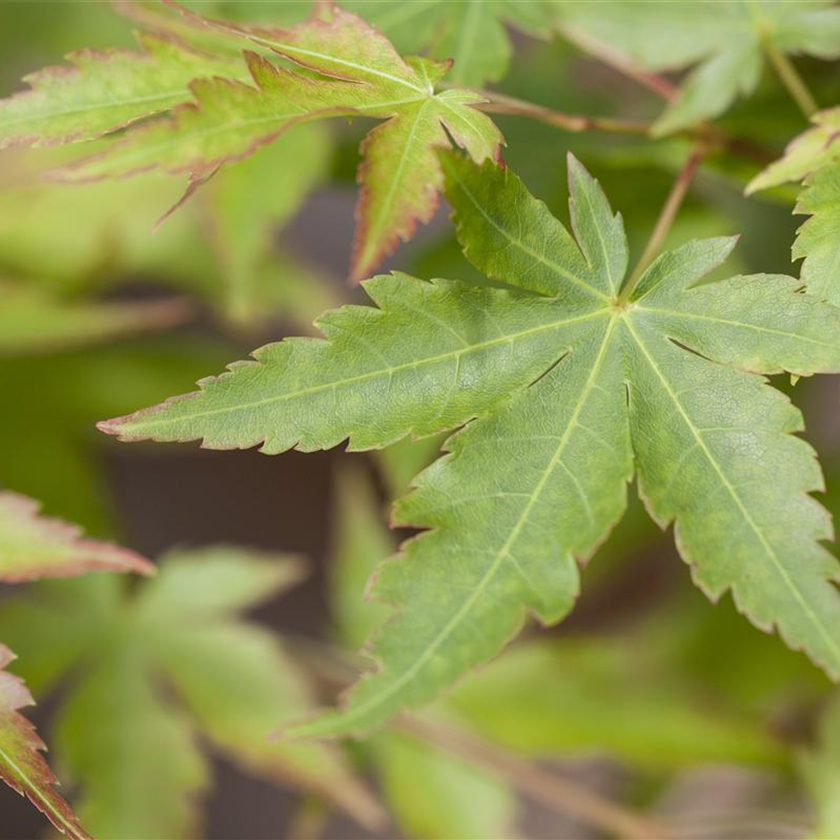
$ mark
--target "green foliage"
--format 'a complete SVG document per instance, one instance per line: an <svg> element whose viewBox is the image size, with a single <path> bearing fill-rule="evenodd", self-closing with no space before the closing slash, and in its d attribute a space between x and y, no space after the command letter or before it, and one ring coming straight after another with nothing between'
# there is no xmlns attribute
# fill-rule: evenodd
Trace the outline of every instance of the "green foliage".
<svg viewBox="0 0 840 840"><path fill-rule="evenodd" d="M816 102L832 103L834 66L811 60L840 58L840 7L834 1L117 0L117 15L86 8L45 18L14 6L0 27L0 83L10 92L21 71L48 66L25 77L28 89L0 101L0 582L98 569L150 571L148 562L39 511L118 538L122 525L142 544L236 532L260 507L247 505L250 455L181 453L138 447L126 453L95 434L94 423L125 441L201 441L206 449L378 450L338 464L327 574L318 576L287 619L320 639L282 638L241 616L298 580L299 566L283 557L237 548L176 550L161 562L158 577L129 583L112 575L1 592L0 637L23 656L16 667L29 688L5 669L13 656L0 644L0 775L71 837L195 837L202 830L203 804L212 790L209 751L300 798L288 835L328 835L333 810L371 830L420 838L528 836L533 800L601 835L696 836L709 826L678 814L697 765L733 764L796 797L776 795L767 816L778 830L814 825L812 836L834 836L839 758L835 699L827 680L840 680L838 561L823 546L832 536L830 515L811 495L824 488L812 444L823 456L829 489L822 502L836 512L836 386L812 373L840 373L837 107L815 113ZM182 508L169 512L160 535L143 512L123 509L144 475L145 493L180 465L216 458L220 478L207 492L229 493L227 465L243 465L242 495L214 523L178 521ZM344 290L328 269L349 249L353 173L360 186L349 274L361 279L433 217L445 190L456 225L436 224L405 251L403 269ZM51 695L58 774L77 796L82 824L58 795L41 743L19 710ZM795 212L805 215L792 255L802 259L801 279L782 275L794 227L784 207L800 187ZM272 340L193 393L159 402L204 372ZM776 188L764 202L742 195L744 184L813 113L813 124L751 182L748 191ZM559 153L579 153L606 189L569 156L570 226L550 211L567 197ZM533 628L503 656L496 656L530 618L552 626L576 607L560 634ZM555 762L580 761L597 766L599 779L559 778ZM415 528L400 550L385 526L385 500L400 496L392 528ZM313 713L337 688L351 685L341 710ZM313 617L310 598L326 582L331 611ZM717 824L728 815L720 803L688 803ZM343 748L307 739L376 734ZM612 766L627 781L621 790L600 786ZM176 336L140 336L192 320ZM811 792L814 820L793 802ZM279 544L296 544L301 534L283 526ZM278 324L308 336L275 340ZM197 507L188 474L179 497Z"/></svg>
<svg viewBox="0 0 840 840"><path fill-rule="evenodd" d="M443 160L464 252L485 274L520 290L480 289L455 282L426 284L397 276L373 280L366 288L383 309L343 309L321 320L328 342L287 341L261 349L256 359L202 385L202 392L102 425L124 439L201 440L209 447L262 445L265 452L332 446L348 437L353 448L384 446L407 434L431 434L480 416L446 444L450 453L420 477L417 490L397 505L397 523L432 529L407 545L400 561L382 566L373 592L403 610L374 641L373 654L383 669L361 681L346 712L293 730L300 735L363 731L405 706L421 706L467 670L491 657L519 628L525 606L547 624L566 616L579 591L576 559L590 556L623 511L634 460L649 511L663 527L676 519L679 548L700 586L714 599L730 588L740 609L765 630L776 626L789 644L803 649L832 676L840 674L837 620L836 562L819 542L832 536L828 514L806 494L821 487L822 479L809 446L789 434L801 428L801 415L755 373L840 371L840 321L835 310L802 293L791 277L761 275L695 285L731 252L733 240L695 241L657 259L637 284L622 286L628 257L622 226L597 184L574 159L569 169L573 238L510 172L449 156ZM778 524L795 507L794 526Z"/></svg>
<svg viewBox="0 0 840 840"><path fill-rule="evenodd" d="M606 49L620 51L645 68L655 71L692 69L679 92L656 123L653 130L659 134L671 133L724 113L738 97L752 94L758 85L766 53L773 51L832 59L840 57L840 11L828 0L798 0L794 3L765 0L673 3L668 0L624 0L620 4L604 0L588 0L578 3L562 3L554 4L561 23L602 43Z"/></svg>
<svg viewBox="0 0 840 840"><path fill-rule="evenodd" d="M79 813L96 834L109 837L170 839L190 835L195 827L197 798L210 785L207 761L195 741L199 735L246 770L278 783L292 783L320 794L362 822L374 824L380 815L365 789L354 779L338 751L328 747L268 740L278 721L302 715L311 703L307 683L269 632L238 619L235 615L291 585L299 576L299 568L290 561L230 547L175 553L161 561L159 574L131 596L116 586L64 585L11 600L0 615L0 629L33 665L33 682L43 694L72 669L75 684L60 711L55 732L58 759L69 775L84 787ZM75 627L71 645L61 640L69 627ZM58 611L65 617L61 623L43 620ZM42 631L34 637L24 628L39 625ZM45 671L36 664L46 660L53 662ZM167 685L178 700L169 699Z"/></svg>

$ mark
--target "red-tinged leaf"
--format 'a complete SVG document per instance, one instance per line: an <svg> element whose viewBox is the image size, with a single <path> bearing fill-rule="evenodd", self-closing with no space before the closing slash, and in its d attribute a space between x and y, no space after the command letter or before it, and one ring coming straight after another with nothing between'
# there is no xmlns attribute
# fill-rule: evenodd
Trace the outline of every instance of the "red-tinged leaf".
<svg viewBox="0 0 840 840"><path fill-rule="evenodd" d="M436 152L454 142L465 149L477 163L496 156L503 139L495 124L474 106L483 101L479 95L463 90L434 91L451 64L422 58L403 58L380 32L360 18L328 4L318 4L313 18L286 30L212 20L168 2L180 15L180 22L200 31L242 41L263 53L246 52L253 85L220 78L199 80L191 85L195 101L176 107L171 118L141 126L93 157L79 161L57 174L64 180L81 181L128 175L154 169L189 173L194 183L221 164L242 159L274 140L297 123L339 115L368 117L385 121L362 144L364 161L358 174L362 192L356 214L358 221L351 275L356 280L364 279L399 242L411 238L418 222L426 223L434 215L443 178ZM276 54L306 69L301 72L286 71L263 56Z"/></svg>
<svg viewBox="0 0 840 840"><path fill-rule="evenodd" d="M151 573L154 569L153 565L136 553L112 544L83 538L78 527L61 521L40 516L38 503L28 498L11 492L0 492L0 581L19 582L48 577L67 577L94 570Z"/></svg>
<svg viewBox="0 0 840 840"><path fill-rule="evenodd" d="M4 669L14 659L14 655L0 643L0 777L13 789L30 800L50 821L61 832L74 840L91 840L90 836L83 828L64 799L55 791L56 779L41 753L45 748L33 725L19 713L20 709L34 704L33 699L22 681Z"/></svg>

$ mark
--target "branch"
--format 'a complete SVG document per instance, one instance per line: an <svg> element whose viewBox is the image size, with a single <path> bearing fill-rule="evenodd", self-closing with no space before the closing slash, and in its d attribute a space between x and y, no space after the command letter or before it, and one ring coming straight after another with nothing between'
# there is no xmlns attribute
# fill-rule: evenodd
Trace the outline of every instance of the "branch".
<svg viewBox="0 0 840 840"><path fill-rule="evenodd" d="M650 126L645 122L569 114L492 91L481 89L472 89L488 101L485 103L479 103L476 107L489 113L517 115L536 119L563 130L578 133L592 130L646 136L650 133Z"/></svg>
<svg viewBox="0 0 840 840"><path fill-rule="evenodd" d="M816 101L806 84L788 57L773 43L769 37L763 37L762 46L765 53L781 81L806 118L810 118L818 109Z"/></svg>
<svg viewBox="0 0 840 840"><path fill-rule="evenodd" d="M439 748L479 764L501 775L512 787L555 812L571 816L589 826L616 836L636 840L665 840L669 835L666 829L653 820L619 806L590 789L552 773L529 761L485 741L474 738L462 730L426 719L404 716L398 722L400 728Z"/></svg>
<svg viewBox="0 0 840 840"><path fill-rule="evenodd" d="M640 258L618 299L619 303L627 303L641 276L658 253L672 225L702 160L709 150L705 143L698 143L694 147L678 175L665 202L650 237Z"/></svg>

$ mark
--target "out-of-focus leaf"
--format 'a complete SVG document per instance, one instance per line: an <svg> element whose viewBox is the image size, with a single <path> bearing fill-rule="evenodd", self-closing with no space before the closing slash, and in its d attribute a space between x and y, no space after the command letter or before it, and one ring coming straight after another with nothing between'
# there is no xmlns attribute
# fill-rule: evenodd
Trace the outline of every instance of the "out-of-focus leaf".
<svg viewBox="0 0 840 840"><path fill-rule="evenodd" d="M754 763L779 762L784 752L748 714L733 714L704 705L702 694L683 685L675 674L641 648L641 638L597 637L584 640L565 638L547 642L531 642L518 645L453 691L445 705L459 711L473 728L494 741L535 756L603 751L637 766L672 768L697 763L723 761Z"/></svg>
<svg viewBox="0 0 840 840"><path fill-rule="evenodd" d="M224 277L225 312L236 322L252 322L265 313L265 299L271 299L271 289L262 289L260 283L267 255L272 249L272 236L298 209L304 198L323 178L328 162L329 144L326 126L313 124L288 133L237 166L224 167L204 189L203 202L214 229L214 238ZM285 288L293 289L307 281L288 275L295 267L273 264L273 280L279 294ZM318 313L317 309L310 312L310 320Z"/></svg>
<svg viewBox="0 0 840 840"><path fill-rule="evenodd" d="M38 515L39 504L28 498L11 492L0 492L0 581L19 582L48 577L68 577L95 570L116 571L131 571L147 574L153 572L153 566L138 554L115 545L83 538L79 527Z"/></svg>
<svg viewBox="0 0 840 840"><path fill-rule="evenodd" d="M690 126L702 120L720 115L740 96L750 95L757 86L764 63L764 43L784 53L809 55L829 60L840 55L840 11L830 0L798 0L794 3L765 0L674 3L670 0L623 0L619 3L602 0L585 0L571 3L555 2L552 6L563 26L572 27L616 50L621 51L646 68L654 71L691 69L677 96L656 123L655 131L662 134Z"/></svg>
<svg viewBox="0 0 840 840"><path fill-rule="evenodd" d="M209 787L209 768L197 745L195 728L183 712L173 707L153 684L150 665L136 643L126 638L127 627L110 627L110 636L99 640L90 669L84 672L65 700L55 724L56 755L82 789L78 807L83 820L100 837L116 840L165 840L193 835L198 820L197 797Z"/></svg>
<svg viewBox="0 0 840 840"><path fill-rule="evenodd" d="M483 840L510 836L516 802L513 792L489 771L453 755L442 752L409 735L394 731L377 736L372 746L377 771L384 793L398 823L409 836L429 840Z"/></svg>
<svg viewBox="0 0 840 840"><path fill-rule="evenodd" d="M30 285L0 283L0 357L51 351L100 342L134 332L166 328L183 320L189 311L184 302L172 300L153 303L121 303L77 301L62 301Z"/></svg>
<svg viewBox="0 0 840 840"><path fill-rule="evenodd" d="M800 766L816 810L816 824L809 836L810 840L832 840L840 835L840 697L834 695L820 720L817 747L800 755Z"/></svg>
<svg viewBox="0 0 840 840"><path fill-rule="evenodd" d="M451 83L482 88L487 82L495 82L504 77L508 69L513 50L504 24L510 22L533 34L548 35L551 29L546 4L529 0L464 0L458 3L447 0L350 0L342 5L360 15L387 35L400 52L411 54L429 54L438 59L452 60Z"/></svg>
<svg viewBox="0 0 840 840"><path fill-rule="evenodd" d="M138 837L166 840L190 835L194 827L196 797L208 788L206 762L195 746L195 736L202 736L238 765L262 777L319 795L369 826L382 816L364 786L356 780L337 748L269 740L279 721L303 716L312 707L306 681L287 659L272 634L238 618L236 614L290 586L299 576L299 567L288 560L232 547L177 552L161 562L159 576L121 598L97 591L82 599L56 588L5 602L0 624L20 633L25 651L35 664L39 659L39 644L50 644L50 632L27 638L21 623L60 604L71 629L80 623L86 643L64 651L42 675L43 685L70 669L79 679L58 719L58 760L82 786L82 813L95 834L131 840ZM84 630L84 622L92 611L95 615L95 633ZM168 699L167 687L173 688L178 701ZM115 702L120 709L107 713Z"/></svg>

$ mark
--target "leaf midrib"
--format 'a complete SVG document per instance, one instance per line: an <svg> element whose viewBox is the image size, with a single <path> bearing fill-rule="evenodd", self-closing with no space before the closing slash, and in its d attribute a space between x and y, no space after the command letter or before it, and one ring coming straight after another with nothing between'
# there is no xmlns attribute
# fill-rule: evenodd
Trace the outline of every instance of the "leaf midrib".
<svg viewBox="0 0 840 840"><path fill-rule="evenodd" d="M433 655L473 606L496 574L522 530L530 512L555 469L560 462L573 430L577 428L577 421L601 370L613 333L622 316L617 313L611 313L611 318L592 368L574 410L555 450L539 481L529 497L508 537L480 581L456 613L412 665L382 692L350 710L342 715L342 729L353 721L364 717L369 712L386 702L412 680ZM518 564L511 558L519 571Z"/></svg>
<svg viewBox="0 0 840 840"><path fill-rule="evenodd" d="M293 392L227 407L203 411L162 420L152 420L148 423L132 423L120 428L120 433L141 429L145 424L154 428L187 422L206 417L262 407L341 387L345 387L363 381L383 376L391 376L396 372L456 358L497 345L508 343L529 336L610 314L608 309L597 309L584 315L559 320L452 351L386 368L382 368L352 377L303 389ZM263 364L256 360L250 364ZM200 396L202 392L197 392L195 397Z"/></svg>
<svg viewBox="0 0 840 840"><path fill-rule="evenodd" d="M628 331L636 343L644 357L668 394L689 430L738 508L744 520L755 534L785 586L790 590L792 596L814 628L835 654L836 662L840 664L840 648L812 610L803 594L785 568L777 554L749 512L736 489L729 480L685 409L678 396L650 353L639 335L633 328L631 318L625 318L624 321Z"/></svg>
<svg viewBox="0 0 840 840"><path fill-rule="evenodd" d="M24 786L41 804L46 811L65 828L69 837L78 840L81 836L76 829L52 803L49 797L43 795L38 787L5 749L0 744L0 757L23 782ZM11 715L19 714L12 710Z"/></svg>

